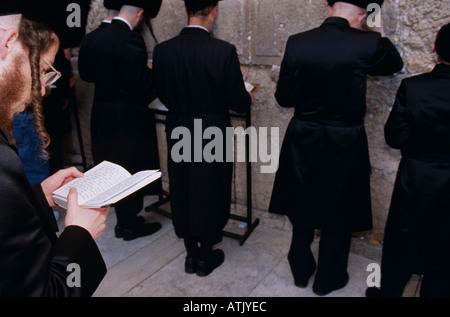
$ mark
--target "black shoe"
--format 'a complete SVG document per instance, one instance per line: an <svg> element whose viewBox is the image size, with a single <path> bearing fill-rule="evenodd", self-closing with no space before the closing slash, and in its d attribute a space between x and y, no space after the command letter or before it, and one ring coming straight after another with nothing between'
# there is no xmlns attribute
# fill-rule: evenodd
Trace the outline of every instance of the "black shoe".
<svg viewBox="0 0 450 317"><path fill-rule="evenodd" d="M199 259L197 263L196 274L199 276L203 277L208 275L215 269L221 265L224 261L224 252L220 249L216 249L211 252L210 256L207 257L207 259Z"/></svg>
<svg viewBox="0 0 450 317"><path fill-rule="evenodd" d="M294 278L294 283L297 287L302 288L306 288L308 284L310 278L314 273L316 269L316 264L314 258L310 258L305 267L304 260L295 260L299 258L296 256L290 251L287 258ZM306 275L304 274L306 271Z"/></svg>
<svg viewBox="0 0 450 317"><path fill-rule="evenodd" d="M118 224L115 227L115 237L118 238L123 238L123 234L124 230L123 227ZM138 216L136 219L139 224L144 224L145 222L145 218L142 216Z"/></svg>
<svg viewBox="0 0 450 317"><path fill-rule="evenodd" d="M196 259L193 257L187 256L185 262L185 272L189 274L193 274L196 273Z"/></svg>
<svg viewBox="0 0 450 317"><path fill-rule="evenodd" d="M370 287L366 289L366 294L365 292L366 297L382 297L382 293L380 289L376 287Z"/></svg>
<svg viewBox="0 0 450 317"><path fill-rule="evenodd" d="M320 296L324 296L332 292L333 291L340 289L346 286L349 280L349 276L347 272L346 275L343 281L342 282L337 284L333 287L329 289L321 289L314 286L313 287L313 291L316 295Z"/></svg>
<svg viewBox="0 0 450 317"><path fill-rule="evenodd" d="M157 222L153 223L145 223L137 225L134 229L123 229L123 239L124 241L128 241L133 240L137 238L147 236L152 234L156 232L162 228L161 224Z"/></svg>

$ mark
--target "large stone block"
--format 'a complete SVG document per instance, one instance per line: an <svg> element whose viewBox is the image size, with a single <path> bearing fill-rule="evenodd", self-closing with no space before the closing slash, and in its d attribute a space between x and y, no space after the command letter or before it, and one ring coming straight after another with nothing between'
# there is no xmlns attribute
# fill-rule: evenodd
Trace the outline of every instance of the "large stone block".
<svg viewBox="0 0 450 317"><path fill-rule="evenodd" d="M431 48L434 43L436 35L441 26L449 22L450 1L446 0L441 1L429 0L399 0L399 23L398 28L399 44L404 54L405 68L409 74L421 73L431 70L436 62L436 56L431 52Z"/></svg>
<svg viewBox="0 0 450 317"><path fill-rule="evenodd" d="M326 17L328 12L326 1L301 1L271 0L254 0L249 2L252 4L252 54L252 58L251 62L254 64L279 65L281 61L287 39L290 35L316 27L320 25Z"/></svg>

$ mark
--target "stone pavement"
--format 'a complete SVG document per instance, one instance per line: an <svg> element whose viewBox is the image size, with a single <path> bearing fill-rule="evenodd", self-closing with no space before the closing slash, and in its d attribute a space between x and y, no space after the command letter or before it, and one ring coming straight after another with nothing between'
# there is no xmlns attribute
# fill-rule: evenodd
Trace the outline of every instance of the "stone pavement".
<svg viewBox="0 0 450 317"><path fill-rule="evenodd" d="M225 251L225 262L207 277L199 277L194 274L185 274L184 267L185 252L183 241L177 238L174 232L171 219L153 211L140 213L150 222L159 221L162 225L162 229L153 235L130 241L115 238L114 231L116 220L113 208L107 218L105 231L97 241L109 271L95 293L94 297L249 297L255 298L296 297L319 297L312 292L313 277L307 288L295 287L287 258L292 233L267 227L260 224L241 247L236 239L225 237L218 247ZM353 251L349 258L349 268L350 280L346 287L328 294L327 297L365 297L366 281L370 273L366 271L369 263L380 263ZM415 275L405 290L404 297L414 297L420 279ZM311 245L317 259L318 238ZM61 212L59 224L63 228L64 212Z"/></svg>

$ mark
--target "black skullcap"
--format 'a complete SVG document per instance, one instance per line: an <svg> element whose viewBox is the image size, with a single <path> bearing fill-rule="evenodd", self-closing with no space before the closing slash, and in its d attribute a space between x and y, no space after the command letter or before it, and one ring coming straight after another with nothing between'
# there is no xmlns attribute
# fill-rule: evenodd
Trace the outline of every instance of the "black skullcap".
<svg viewBox="0 0 450 317"><path fill-rule="evenodd" d="M123 2L122 0L104 0L103 3L104 7L110 10L114 10L119 11L121 9Z"/></svg>
<svg viewBox="0 0 450 317"><path fill-rule="evenodd" d="M24 5L23 10L23 16L27 18L44 24L50 27L59 36L62 48L70 48L79 46L85 34L88 14L90 9L90 4L91 0L79 0L75 1L71 0L58 0L58 1L42 0L38 1L32 0L23 1ZM68 24L69 21L73 21L78 12L79 14L75 20L79 19L80 25L73 26ZM76 9L69 7L69 4L75 5ZM80 10L78 11L78 5Z"/></svg>
<svg viewBox="0 0 450 317"><path fill-rule="evenodd" d="M436 38L435 45L435 49L437 54L446 62L450 62L450 23L444 25L439 31Z"/></svg>
<svg viewBox="0 0 450 317"><path fill-rule="evenodd" d="M366 10L369 5L369 4L374 3L378 4L381 7L384 1L385 0L347 0L349 1L343 0L327 0L329 6L333 6L336 2L344 2L349 3L362 8Z"/></svg>
<svg viewBox="0 0 450 317"><path fill-rule="evenodd" d="M183 0L185 1L185 5L188 12L197 12L206 8L210 6L211 5L215 4L219 1L222 1L220 0Z"/></svg>
<svg viewBox="0 0 450 317"><path fill-rule="evenodd" d="M144 10L144 13L147 18L154 18L158 15L162 2L162 0L122 0L122 4L125 5L129 5L141 8Z"/></svg>

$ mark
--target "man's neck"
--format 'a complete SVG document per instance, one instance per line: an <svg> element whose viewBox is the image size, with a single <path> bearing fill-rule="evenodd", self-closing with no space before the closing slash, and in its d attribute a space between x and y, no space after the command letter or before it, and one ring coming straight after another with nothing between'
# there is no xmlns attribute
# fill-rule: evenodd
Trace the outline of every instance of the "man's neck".
<svg viewBox="0 0 450 317"><path fill-rule="evenodd" d="M127 24L130 28L132 31L133 29L133 27L131 23L125 18L120 16L117 16L112 19L114 20L118 20L122 21Z"/></svg>
<svg viewBox="0 0 450 317"><path fill-rule="evenodd" d="M361 27L361 26L356 24L354 20L353 20L349 17L344 14L340 13L336 13L330 16L333 17L342 18L348 21L349 25L353 28L360 29Z"/></svg>
<svg viewBox="0 0 450 317"><path fill-rule="evenodd" d="M212 26L206 19L196 18L198 17L193 17L189 19L188 26L191 27L200 27L205 29L209 32L211 32Z"/></svg>
<svg viewBox="0 0 450 317"><path fill-rule="evenodd" d="M113 19L114 18L118 16L119 12L120 11L114 10L109 10L108 12L108 16L103 20L106 21L110 21L110 23Z"/></svg>

